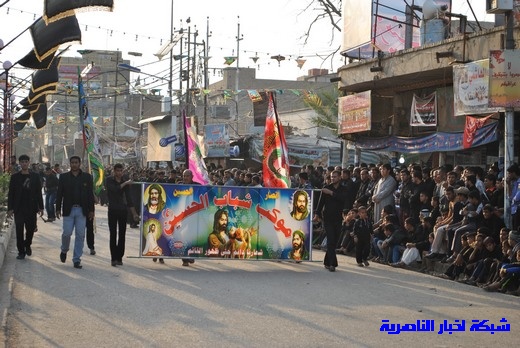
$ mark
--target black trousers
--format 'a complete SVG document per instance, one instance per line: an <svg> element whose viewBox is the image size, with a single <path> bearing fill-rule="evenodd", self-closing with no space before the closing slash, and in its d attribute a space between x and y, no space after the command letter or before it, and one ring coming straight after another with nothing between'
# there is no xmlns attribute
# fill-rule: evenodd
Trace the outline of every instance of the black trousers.
<svg viewBox="0 0 520 348"><path fill-rule="evenodd" d="M26 251L26 247L30 247L32 243L34 232L36 228L37 222L37 214L34 212L30 212L23 208L22 211L17 212L14 216L16 236L17 240L17 245L18 253L25 255ZM26 232L24 236L24 227Z"/></svg>
<svg viewBox="0 0 520 348"><path fill-rule="evenodd" d="M340 216L337 218L330 218L324 217L323 224L327 239L327 248L326 253L324 259L324 265L337 267L338 265L336 253L336 248L339 237L341 233L342 221Z"/></svg>
<svg viewBox="0 0 520 348"><path fill-rule="evenodd" d="M86 222L86 237L87 245L89 249L95 249L94 244L95 244L94 229L94 220L96 219L88 219L87 217Z"/></svg>
<svg viewBox="0 0 520 348"><path fill-rule="evenodd" d="M358 236L357 241L355 248L356 256L356 261L358 264L364 262L362 261L366 261L369 255L370 251L370 234L366 235L362 235Z"/></svg>
<svg viewBox="0 0 520 348"><path fill-rule="evenodd" d="M122 261L123 256L125 251L125 244L127 221L127 210L118 211L120 210L108 210L108 222L110 234L110 243L111 261Z"/></svg>

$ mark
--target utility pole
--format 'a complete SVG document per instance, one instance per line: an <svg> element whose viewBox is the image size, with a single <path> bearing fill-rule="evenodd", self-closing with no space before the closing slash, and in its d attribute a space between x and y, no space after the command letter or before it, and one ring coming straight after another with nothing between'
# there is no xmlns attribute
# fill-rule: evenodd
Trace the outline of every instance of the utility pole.
<svg viewBox="0 0 520 348"><path fill-rule="evenodd" d="M171 134L176 136L177 132L177 117L173 113L173 107L172 109L173 98L173 46L170 50L170 54L168 87L169 105L169 109L168 114L171 118ZM174 7L173 0L171 0L171 4L170 39L171 44L173 42L174 30L173 21ZM175 147L173 143L171 146L171 153L170 158L173 164L175 161ZM182 55L182 37L180 40L181 53L181 57ZM180 80L180 91L182 91L182 79L178 79ZM182 57L180 63L180 70L182 73ZM179 97L179 108L181 104ZM180 33L182 36L182 27Z"/></svg>
<svg viewBox="0 0 520 348"><path fill-rule="evenodd" d="M513 164L514 156L514 117L515 111L513 107L509 107L505 109L504 151L505 149L504 158L504 179L505 179L507 169ZM514 32L514 20L513 11L510 10L505 13L506 24L505 33L505 49L515 49ZM509 194L511 192L510 187L510 183L504 180L504 201L505 215L504 213L506 227L512 228L511 203L511 198Z"/></svg>
<svg viewBox="0 0 520 348"><path fill-rule="evenodd" d="M113 143L112 159L112 163L115 163L116 143L117 143L116 138L116 127L117 105L117 96L118 92L117 91L118 81L119 67L118 69L119 63L119 50L116 50L116 68L115 75L114 96L113 118L113 126L112 133L114 144Z"/></svg>
<svg viewBox="0 0 520 348"><path fill-rule="evenodd" d="M244 38L240 36L240 18L241 17L237 16L237 34L236 38L237 42L237 55L236 64L235 85L235 92L236 114L236 130L238 136L239 134L239 127L238 102L239 80L239 67L240 45L240 41Z"/></svg>
<svg viewBox="0 0 520 348"><path fill-rule="evenodd" d="M204 45L204 88L206 91L209 87L208 69L209 51L209 39L211 35L211 33L209 29L209 17L207 17L206 42L203 41ZM207 123L208 101L208 96L205 92L204 95L204 127Z"/></svg>
<svg viewBox="0 0 520 348"><path fill-rule="evenodd" d="M188 24L187 45L187 57L186 72L187 70L186 77L186 116L190 118L190 95L189 91L190 87L190 72L190 59L190 49L191 33L190 18L188 18L186 22Z"/></svg>

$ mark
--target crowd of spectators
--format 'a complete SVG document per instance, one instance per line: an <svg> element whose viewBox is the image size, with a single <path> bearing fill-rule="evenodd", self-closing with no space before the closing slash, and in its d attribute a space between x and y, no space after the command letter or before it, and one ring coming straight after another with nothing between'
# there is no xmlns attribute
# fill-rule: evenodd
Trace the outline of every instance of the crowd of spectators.
<svg viewBox="0 0 520 348"><path fill-rule="evenodd" d="M520 168L515 164L507 168L505 178L494 164L485 170L478 166L463 167L446 165L432 169L413 164L402 168L392 168L387 164L344 168L330 167L323 170L309 166L302 168L302 173L310 182L314 188L319 188L326 183L332 170L339 169L342 173L342 184L348 189L351 199L346 201L343 213L343 225L336 252L355 256L358 267L367 267L370 261L384 264L394 267L414 269L440 277L480 287L487 291L499 291L518 295L520 280L520 235L515 205L520 204ZM504 179L509 182L512 212L512 230L507 228L504 219ZM315 233L314 247L322 249L325 244L324 235ZM371 230L369 237L364 231L368 225ZM434 267L439 263L445 266ZM436 268L444 271L435 272Z"/></svg>

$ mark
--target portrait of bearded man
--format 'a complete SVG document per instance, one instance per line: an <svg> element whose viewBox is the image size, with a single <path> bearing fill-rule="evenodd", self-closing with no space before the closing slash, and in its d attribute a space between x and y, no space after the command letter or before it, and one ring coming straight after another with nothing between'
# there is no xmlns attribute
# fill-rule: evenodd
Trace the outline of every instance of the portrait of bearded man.
<svg viewBox="0 0 520 348"><path fill-rule="evenodd" d="M309 214L308 205L309 201L307 192L299 190L293 194L293 207L291 215L294 219L299 221L303 220L307 218Z"/></svg>
<svg viewBox="0 0 520 348"><path fill-rule="evenodd" d="M145 207L150 214L157 214L163 210L165 206L165 202L163 196L163 190L160 184L151 184L148 189L148 199L147 203Z"/></svg>
<svg viewBox="0 0 520 348"><path fill-rule="evenodd" d="M292 239L292 249L289 255L290 258L297 261L300 261L307 258L308 254L306 250L305 249L305 237L304 233L300 230L296 230L293 232Z"/></svg>

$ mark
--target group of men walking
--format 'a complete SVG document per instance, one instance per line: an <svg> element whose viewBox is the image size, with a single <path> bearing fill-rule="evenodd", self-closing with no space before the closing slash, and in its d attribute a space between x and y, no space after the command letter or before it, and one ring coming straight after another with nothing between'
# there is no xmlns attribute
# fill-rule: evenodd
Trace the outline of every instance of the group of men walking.
<svg viewBox="0 0 520 348"><path fill-rule="evenodd" d="M63 218L63 229L61 238L60 259L65 264L69 252L72 234L75 233L72 261L74 268L80 269L83 267L81 263L85 239L85 232L88 225L93 226L95 199L93 187L93 179L91 175L81 170L81 158L73 155L70 159L70 171L60 174L56 181L48 183L46 194L48 221L52 221L56 218ZM37 227L37 215L43 216L44 207L42 189L42 184L39 174L29 170L30 158L26 155L22 155L18 158L20 169L11 175L8 197L8 217L14 217L18 254L16 258L20 260L32 255L32 239ZM138 216L131 199L129 188L133 181L123 179L123 168L122 164L115 164L114 169L114 175L106 179L109 202L108 217L110 236L111 266L123 265L122 260L125 248L125 238L127 219L127 207L132 213L132 217L137 220ZM87 241L91 250L91 255L95 253L92 239ZM55 194L55 209L49 207L53 204ZM50 172L46 177L53 177Z"/></svg>

